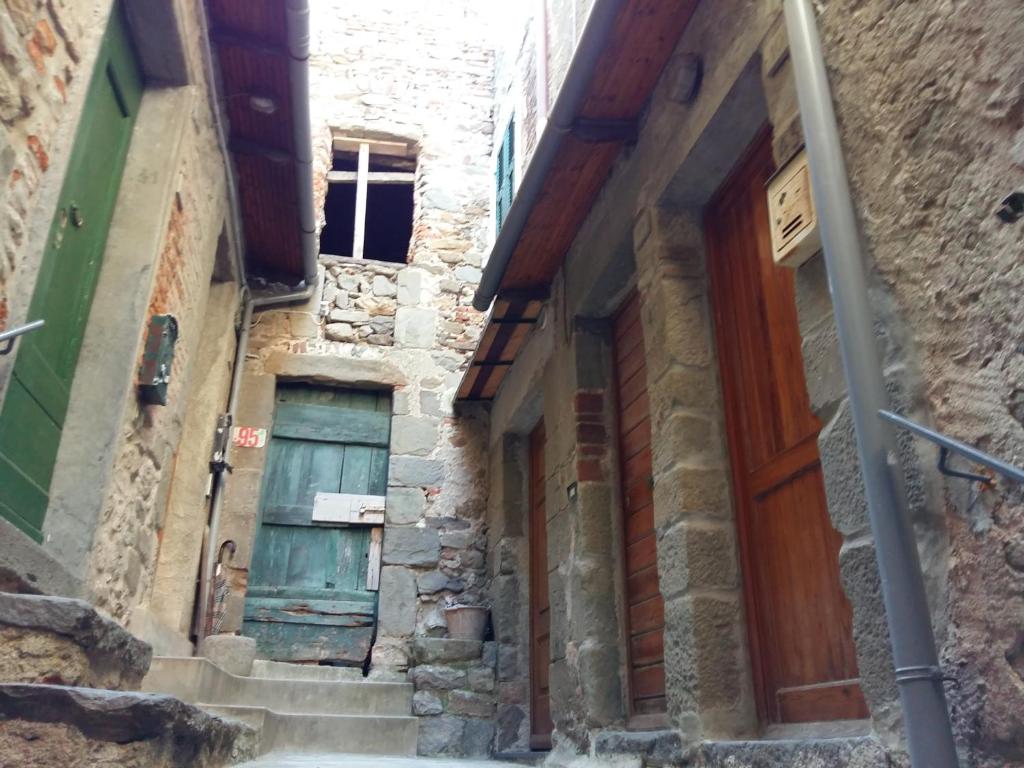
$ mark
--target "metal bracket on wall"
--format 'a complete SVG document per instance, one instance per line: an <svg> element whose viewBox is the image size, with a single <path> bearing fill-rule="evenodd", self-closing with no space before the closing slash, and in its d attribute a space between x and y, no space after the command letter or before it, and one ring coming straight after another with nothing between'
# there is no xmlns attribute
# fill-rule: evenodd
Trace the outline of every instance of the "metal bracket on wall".
<svg viewBox="0 0 1024 768"><path fill-rule="evenodd" d="M45 324L45 320L40 319L19 327L0 332L0 345L4 345L0 349L0 356L5 356L9 354L13 351L16 339L22 335L42 328Z"/></svg>
<svg viewBox="0 0 1024 768"><path fill-rule="evenodd" d="M231 414L222 414L218 418L211 459L209 465L211 473L218 474L233 471L227 460L227 447L230 440L231 430L233 420Z"/></svg>
<svg viewBox="0 0 1024 768"><path fill-rule="evenodd" d="M941 450L937 469L945 475L980 482L991 485L993 479L982 475L957 471L948 467L948 453L956 453L1001 475L1015 483L1024 485L1024 470L995 458L971 446L930 429L889 411L882 410L878 412L882 418L936 444Z"/></svg>
<svg viewBox="0 0 1024 768"><path fill-rule="evenodd" d="M979 474L959 471L951 468L948 464L950 449L946 447L940 447L939 460L938 458L937 467L941 474L946 476L974 481L990 486L994 483L991 478L987 476Z"/></svg>

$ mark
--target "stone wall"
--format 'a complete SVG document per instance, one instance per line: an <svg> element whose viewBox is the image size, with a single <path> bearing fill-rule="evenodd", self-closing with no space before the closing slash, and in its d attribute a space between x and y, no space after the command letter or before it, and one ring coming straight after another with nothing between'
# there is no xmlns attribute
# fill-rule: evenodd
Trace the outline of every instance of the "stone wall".
<svg viewBox="0 0 1024 768"><path fill-rule="evenodd" d="M495 732L497 647L495 643L452 639L418 638L413 643L413 664L409 677L414 686L413 714L422 718L419 754L431 756L462 757L487 757L492 751Z"/></svg>
<svg viewBox="0 0 1024 768"><path fill-rule="evenodd" d="M40 241L46 238L58 189L44 189L46 179L60 178L67 161L71 142L64 139L72 134L89 72L89 52L96 47L104 26L101 20L109 2L42 2L38 0L14 0L0 9L0 160L0 212L7 222L0 233L0 327L23 322L42 251ZM6 385L8 371L0 367L0 395Z"/></svg>
<svg viewBox="0 0 1024 768"><path fill-rule="evenodd" d="M84 581L86 595L124 624L147 603L188 399L201 397L192 383L197 347L203 335L233 331L233 311L219 317L215 327L204 327L207 298L216 266L218 279L231 281L231 247L221 240L227 209L224 166L217 146L200 43L198 8L182 1L156 5L127 0L123 5L147 87L139 110L78 365L51 488L43 545L73 577ZM0 12L3 62L0 163L4 170L4 258L0 273L0 316L15 324L25 318L94 64L113 4L108 0L81 2L17 0ZM180 329L167 407L140 405L135 389L149 317L165 313L175 315ZM199 529L205 521L205 482L185 504L199 511ZM0 397L13 358L0 362ZM180 589L191 595L195 571L185 575ZM229 289L219 297L234 305L237 291Z"/></svg>
<svg viewBox="0 0 1024 768"><path fill-rule="evenodd" d="M992 214L1004 196L1020 186L1024 159L1024 52L1012 30L1024 23L1024 8L1011 0L988 0L972 5L970 17L949 13L941 3L891 9L876 1L861 6L852 25L840 5L821 15L820 22L854 193L875 278L880 319L886 324L882 344L890 374L903 381L904 396L925 423L1019 465L1024 452L1024 414L1021 409L1024 360L1019 343L1024 314L1019 297L1024 284L1020 255L1021 225L1004 225ZM931 527L943 526L948 534L949 556L928 546L923 554L929 580L937 587L934 614L944 670L959 681L948 689L958 736L977 766L991 766L1024 763L1024 708L1019 630L1024 574L1019 553L1024 508L1019 493L1000 483L973 502L977 489L951 479L917 516ZM896 34L918 42L910 48L891 44ZM934 461L933 452L925 447L926 461Z"/></svg>
<svg viewBox="0 0 1024 768"><path fill-rule="evenodd" d="M311 77L317 200L323 204L333 136L385 136L414 145L417 155L413 233L406 265L322 255L320 285L309 303L259 311L254 320L239 409L239 424L269 427L273 414L273 391L278 381L295 380L391 391L393 412L378 633L373 653L373 676L403 678L414 664L413 638L444 638L447 628L444 610L447 601L478 602L484 598L486 583L486 414L473 408L454 413L453 397L482 328L482 316L470 307L491 233L493 61L486 15L475 2L388 2L360 6L338 0L313 6ZM226 630L239 628L265 458L262 451L237 451L236 471L227 485L223 534L240 545L231 565L236 589L230 601ZM458 738L490 742L488 734L461 726ZM463 693L442 695L452 716L461 716L448 699L480 693L467 688ZM480 755L479 747L466 747L458 751ZM442 749L425 742L420 748L430 751Z"/></svg>
<svg viewBox="0 0 1024 768"><path fill-rule="evenodd" d="M542 399L544 416L560 426L575 408L570 361L633 283L642 291L654 435L655 501L659 535L659 573L666 602L666 656L672 725L686 741L709 740L693 760L698 764L814 764L842 758L874 765L904 759L892 662L824 265L818 255L796 272L797 302L809 396L824 427L819 440L833 525L845 537L839 566L853 609L858 662L872 718L872 736L824 744L813 730L789 748L717 741L757 736L749 663L705 277L701 209L765 121L772 125L776 160L783 163L802 141L780 3L702 2L676 53L699 55L705 67L702 89L692 105L671 102L664 81L657 86L635 148L621 156L556 279L546 319L509 373L491 412L492 475L539 415L532 403ZM1022 8L1007 0L991 0L966 19L935 2L891 9L883 3L830 6L819 16L849 168L867 247L880 351L894 409L1019 464L1024 446L1020 404L1021 356L1015 333L1024 323L1021 314L1020 225L1001 224L993 213L1002 197L1020 184L1024 58L1007 30L1020 26ZM959 682L947 688L960 745L978 766L1017 764L1024 760L1019 705L1022 654L1016 628L1021 578L1019 494L1000 484L982 493L936 474L932 449L903 436L900 457L923 563L944 670ZM580 676L580 648L573 639L599 623L621 621L596 602L580 615L572 574L588 561L577 550L589 524L609 519L607 492L587 487L584 467L573 464L569 424L549 438L549 535L562 549L549 548L553 613L551 675L558 741L566 754L633 754L658 765L657 749L614 736L623 721L611 714L616 691L587 700L587 689L603 676ZM495 482L489 509L490 530L506 534L492 548L523 553L522 494ZM492 561L494 596L523 595L524 564L514 582ZM635 248L629 260L609 247L626 237ZM580 483L577 509L563 502L572 481ZM599 359L602 343L598 332L587 358ZM508 604L506 626L521 609L510 596ZM565 8L551 28L567 27Z"/></svg>

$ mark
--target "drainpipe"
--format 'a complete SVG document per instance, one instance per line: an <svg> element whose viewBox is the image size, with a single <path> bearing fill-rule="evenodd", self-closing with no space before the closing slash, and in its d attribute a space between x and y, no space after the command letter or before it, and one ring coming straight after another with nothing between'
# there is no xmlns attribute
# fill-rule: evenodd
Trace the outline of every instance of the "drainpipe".
<svg viewBox="0 0 1024 768"><path fill-rule="evenodd" d="M486 311L497 293L511 256L524 230L531 212L551 168L558 157L563 137L572 131L585 98L598 60L609 40L616 20L624 4L624 0L595 0L556 100L548 115L548 119L489 257L473 300L473 306L480 311Z"/></svg>
<svg viewBox="0 0 1024 768"><path fill-rule="evenodd" d="M297 189L298 193L304 287L293 291L255 298L247 287L239 337L237 343L227 406L227 414L220 427L230 429L236 412L254 310L307 301L313 296L318 284L318 248L313 191L311 126L308 64L310 32L308 0L288 0L286 7L290 64L289 70ZM225 439L222 458L224 469L215 470L211 490L211 505L207 546L201 565L196 655L202 655L209 612L216 561L220 547L218 540L224 497L225 475L230 453L230 439Z"/></svg>
<svg viewBox="0 0 1024 768"><path fill-rule="evenodd" d="M317 226L313 195L313 165L309 78L310 38L310 13L308 0L286 0L286 12L290 66L289 71L294 144L293 155L296 166L304 277L307 286L316 286L318 273L318 258Z"/></svg>
<svg viewBox="0 0 1024 768"><path fill-rule="evenodd" d="M956 768L958 759L944 692L915 535L907 511L897 446L891 430L882 423L879 413L889 405L875 341L864 260L822 50L811 0L785 0L785 14L803 127L836 322L864 482L910 756L914 768Z"/></svg>

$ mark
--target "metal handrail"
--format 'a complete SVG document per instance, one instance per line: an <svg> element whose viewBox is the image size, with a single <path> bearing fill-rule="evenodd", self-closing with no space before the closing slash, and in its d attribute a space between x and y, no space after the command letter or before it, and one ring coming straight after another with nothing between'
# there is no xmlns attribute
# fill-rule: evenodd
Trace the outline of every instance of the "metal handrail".
<svg viewBox="0 0 1024 768"><path fill-rule="evenodd" d="M880 410L879 415L884 419L938 445L942 451L940 462L940 469L944 468L946 454L952 451L1013 481L1024 486L1024 469L1015 466L993 457L967 444L949 437L889 411ZM983 482L990 482L989 478L979 475L971 475L944 469L945 473Z"/></svg>
<svg viewBox="0 0 1024 768"><path fill-rule="evenodd" d="M20 336L33 331L37 330L45 325L45 320L39 319L18 327L8 330L0 332L0 344L7 344L0 351L0 355L8 355L13 349L15 340Z"/></svg>

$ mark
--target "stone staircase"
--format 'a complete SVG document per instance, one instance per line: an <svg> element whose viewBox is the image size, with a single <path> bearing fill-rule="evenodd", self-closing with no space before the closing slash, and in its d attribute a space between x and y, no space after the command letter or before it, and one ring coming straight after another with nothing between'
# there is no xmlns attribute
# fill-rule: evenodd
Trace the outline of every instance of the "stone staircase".
<svg viewBox="0 0 1024 768"><path fill-rule="evenodd" d="M257 661L251 676L234 675L203 658L157 657L142 685L145 690L170 694L196 705L209 712L244 722L259 731L259 754L282 752L299 753L337 753L371 755L412 756L417 751L418 719L412 716L413 686L407 683L367 681L361 678L351 680L345 670Z"/></svg>
<svg viewBox="0 0 1024 768"><path fill-rule="evenodd" d="M0 592L0 764L5 768L56 766L63 768L186 768L218 768L256 756L256 730L242 722L224 719L170 696L137 691L150 665L151 649L82 600Z"/></svg>

